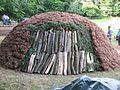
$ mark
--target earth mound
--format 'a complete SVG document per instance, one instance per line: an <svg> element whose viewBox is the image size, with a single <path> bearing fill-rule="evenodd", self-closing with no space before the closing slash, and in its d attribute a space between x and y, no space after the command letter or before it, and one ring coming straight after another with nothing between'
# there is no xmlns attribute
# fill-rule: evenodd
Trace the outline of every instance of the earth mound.
<svg viewBox="0 0 120 90"><path fill-rule="evenodd" d="M2 42L0 45L0 65L3 67L7 68L20 70L24 72L34 73L47 74L65 74L63 75L72 74L79 74L83 72L89 71L91 67L95 70L110 70L115 68L120 67L120 56L118 52L114 48L104 33L96 24L92 22L88 19L79 15L62 12L46 12L48 13L44 13L37 15L31 17L31 18L20 23L11 31L10 32Z"/></svg>

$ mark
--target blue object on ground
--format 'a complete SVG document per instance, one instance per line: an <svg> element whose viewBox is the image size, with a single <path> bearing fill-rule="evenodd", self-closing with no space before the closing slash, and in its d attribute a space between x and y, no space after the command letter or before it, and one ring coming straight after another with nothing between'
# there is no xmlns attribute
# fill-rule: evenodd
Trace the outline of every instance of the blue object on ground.
<svg viewBox="0 0 120 90"><path fill-rule="evenodd" d="M69 84L60 88L56 88L52 90L120 90L120 81L114 79L108 78L92 78L88 76L82 76L82 77L77 79L73 81Z"/></svg>

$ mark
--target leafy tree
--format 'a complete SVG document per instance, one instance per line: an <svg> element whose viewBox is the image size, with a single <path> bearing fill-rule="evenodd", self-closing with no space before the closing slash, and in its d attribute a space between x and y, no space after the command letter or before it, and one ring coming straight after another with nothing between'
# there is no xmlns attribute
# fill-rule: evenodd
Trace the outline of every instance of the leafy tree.
<svg viewBox="0 0 120 90"><path fill-rule="evenodd" d="M86 3L82 6L82 10L84 14L82 15L92 18L101 18L101 12L99 8L97 7L99 6L97 6L92 3Z"/></svg>

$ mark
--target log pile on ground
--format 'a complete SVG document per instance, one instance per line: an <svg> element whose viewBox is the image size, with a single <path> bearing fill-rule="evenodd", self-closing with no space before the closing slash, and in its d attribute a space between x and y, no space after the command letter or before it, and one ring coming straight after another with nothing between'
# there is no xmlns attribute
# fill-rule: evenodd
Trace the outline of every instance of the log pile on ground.
<svg viewBox="0 0 120 90"><path fill-rule="evenodd" d="M24 72L34 73L47 74L52 74L56 75L57 74L64 75L79 74L83 72L89 71L89 67L95 70L108 70L120 67L120 56L116 50L114 49L102 30L93 23L86 18L83 17L75 14L72 14L60 12L47 12L49 13L45 13L38 15L36 15L32 17L28 20L22 22L15 27L7 36L3 41L0 46L0 65L6 68L8 68L20 70Z"/></svg>

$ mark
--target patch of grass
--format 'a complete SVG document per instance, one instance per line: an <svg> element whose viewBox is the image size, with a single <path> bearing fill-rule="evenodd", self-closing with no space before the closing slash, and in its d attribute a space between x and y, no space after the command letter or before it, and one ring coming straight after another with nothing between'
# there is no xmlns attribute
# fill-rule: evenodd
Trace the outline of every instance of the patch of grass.
<svg viewBox="0 0 120 90"><path fill-rule="evenodd" d="M111 71L105 72L100 72L86 73L78 75L69 75L65 76L61 75L46 75L34 74L30 74L19 72L11 71L13 70L4 69L0 67L0 90L6 90L4 89L9 90L50 90L54 88L55 87L63 86L63 85L67 84L76 79L82 76L82 75L86 75L92 77L98 77L103 78L101 77L108 78L112 78L120 80L120 69L116 69Z"/></svg>

